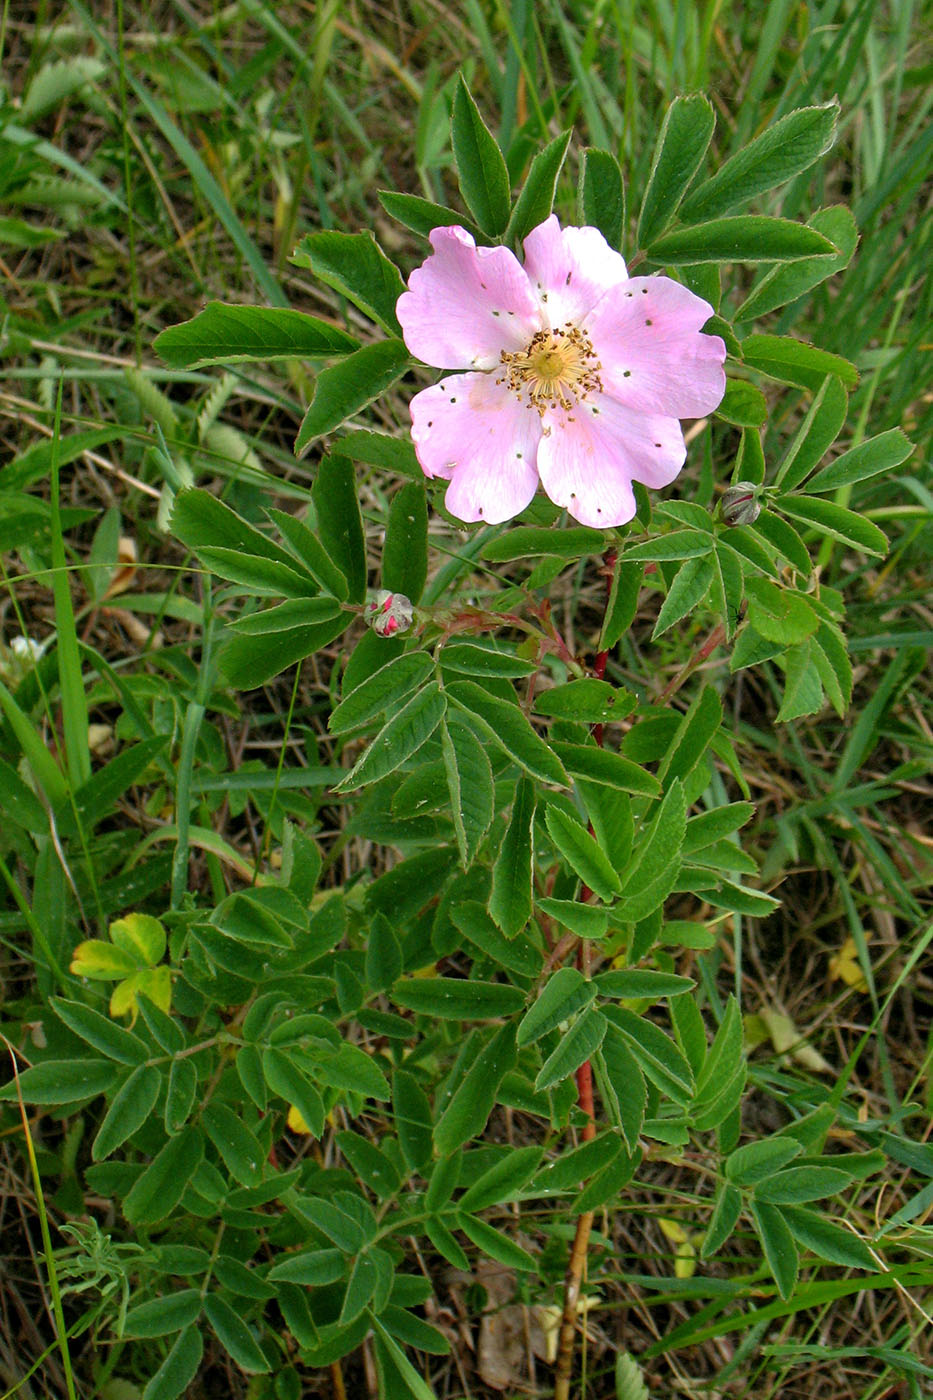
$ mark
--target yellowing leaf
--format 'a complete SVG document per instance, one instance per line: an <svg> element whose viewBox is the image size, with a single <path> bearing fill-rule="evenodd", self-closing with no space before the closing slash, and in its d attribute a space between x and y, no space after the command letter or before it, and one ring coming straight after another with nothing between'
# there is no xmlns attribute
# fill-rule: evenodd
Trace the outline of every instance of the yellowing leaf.
<svg viewBox="0 0 933 1400"><path fill-rule="evenodd" d="M771 1040L768 1031L760 1015L753 1013L747 1013L743 1016L744 1040L748 1052Z"/></svg>
<svg viewBox="0 0 933 1400"><path fill-rule="evenodd" d="M659 1218L658 1223L666 1239L673 1243L678 1245L686 1243L688 1239L688 1235L681 1225L676 1220L665 1218Z"/></svg>
<svg viewBox="0 0 933 1400"><path fill-rule="evenodd" d="M82 942L75 947L69 969L73 974L93 980L111 980L125 977L136 970L136 962L124 950L102 940L93 939Z"/></svg>
<svg viewBox="0 0 933 1400"><path fill-rule="evenodd" d="M115 1017L127 1014L131 1015L131 1022L135 1022L139 1010L137 998L141 993L168 1015L171 1004L171 974L167 964L154 968L139 969L117 984L112 993L110 1003L110 1015Z"/></svg>
<svg viewBox="0 0 933 1400"><path fill-rule="evenodd" d="M161 965L140 974L138 978L138 991L145 995L162 1011L169 1015L171 1007L172 986L170 968L166 965Z"/></svg>
<svg viewBox="0 0 933 1400"><path fill-rule="evenodd" d="M868 991L868 984L858 960L856 944L853 938L849 937L845 941L838 953L831 957L829 963L830 977L834 980L843 980L850 988L862 992Z"/></svg>
<svg viewBox="0 0 933 1400"><path fill-rule="evenodd" d="M692 1277L696 1267L696 1247L692 1239L677 1220L660 1217L658 1223L665 1238L675 1245L675 1277L685 1279Z"/></svg>
<svg viewBox="0 0 933 1400"><path fill-rule="evenodd" d="M160 921L146 914L134 913L111 923L108 932L113 943L131 956L137 966L142 965L153 966L163 957L166 946L166 933Z"/></svg>
<svg viewBox="0 0 933 1400"><path fill-rule="evenodd" d="M149 916L135 913L110 924L109 931L112 942L94 939L84 941L75 947L69 969L75 975L93 980L116 981L117 985L111 994L110 1015L116 1017L129 1014L134 1023L139 1010L137 996L141 993L167 1014L171 1005L171 973L168 965L157 965L165 951L167 940L162 923Z"/></svg>
<svg viewBox="0 0 933 1400"><path fill-rule="evenodd" d="M687 1240L677 1245L675 1253L675 1277L679 1279L689 1279L694 1275L696 1268L696 1247L691 1241Z"/></svg>
<svg viewBox="0 0 933 1400"><path fill-rule="evenodd" d="M287 1127L293 1132L299 1134L312 1135L311 1130L303 1116L293 1104L289 1109L287 1116Z"/></svg>

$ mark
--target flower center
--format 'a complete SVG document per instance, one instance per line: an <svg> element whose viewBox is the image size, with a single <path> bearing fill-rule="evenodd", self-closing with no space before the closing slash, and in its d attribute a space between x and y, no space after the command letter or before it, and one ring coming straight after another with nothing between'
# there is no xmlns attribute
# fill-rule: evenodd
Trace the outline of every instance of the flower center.
<svg viewBox="0 0 933 1400"><path fill-rule="evenodd" d="M589 338L581 329L568 322L561 328L539 331L523 351L500 353L500 360L506 371L496 382L505 384L520 396L526 396L527 406L536 409L541 416L549 408L559 407L568 410L590 393L603 390L599 374L601 367Z"/></svg>

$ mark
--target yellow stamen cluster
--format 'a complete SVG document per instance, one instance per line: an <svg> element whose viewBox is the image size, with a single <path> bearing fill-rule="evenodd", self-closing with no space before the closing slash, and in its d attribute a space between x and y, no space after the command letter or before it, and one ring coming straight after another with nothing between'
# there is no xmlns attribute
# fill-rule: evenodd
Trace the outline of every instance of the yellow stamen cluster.
<svg viewBox="0 0 933 1400"><path fill-rule="evenodd" d="M536 409L541 416L549 409L559 407L568 410L589 394L603 390L599 374L601 366L595 355L592 343L584 331L567 321L564 327L537 332L524 350L515 352L502 351L499 358L506 371L496 382L503 383L521 396L527 395L527 406Z"/></svg>

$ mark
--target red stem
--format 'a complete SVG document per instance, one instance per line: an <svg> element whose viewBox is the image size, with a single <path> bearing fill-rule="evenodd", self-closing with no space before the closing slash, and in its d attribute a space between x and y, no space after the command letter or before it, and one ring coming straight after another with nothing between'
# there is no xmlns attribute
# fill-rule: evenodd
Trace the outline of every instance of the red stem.
<svg viewBox="0 0 933 1400"><path fill-rule="evenodd" d="M585 1271L587 1250L594 1212L586 1212L578 1217L573 1245L565 1277L562 1317L559 1331L558 1352L556 1363L554 1400L568 1400L581 1284ZM582 1133L583 1141L595 1139L596 1129L592 1066L588 1059L576 1070L578 1105L585 1117ZM587 939L579 939L577 945L577 966L587 979L590 975L591 949ZM616 549L610 549L603 560L606 579L606 601L608 606L617 555ZM604 679L608 658L608 649L597 653L592 670L597 679ZM595 724L592 731L597 746L603 747L604 738L603 724ZM581 902L588 902L593 895L585 884L581 889ZM554 954L563 949L563 939ZM553 953L550 962L556 960Z"/></svg>

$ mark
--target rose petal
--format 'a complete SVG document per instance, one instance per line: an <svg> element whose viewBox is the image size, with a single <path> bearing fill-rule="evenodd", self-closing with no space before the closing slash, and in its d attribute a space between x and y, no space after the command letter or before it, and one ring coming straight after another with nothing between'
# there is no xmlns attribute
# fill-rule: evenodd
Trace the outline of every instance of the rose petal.
<svg viewBox="0 0 933 1400"><path fill-rule="evenodd" d="M718 406L725 390L725 345L719 337L700 334L700 328L714 312L707 302L671 279L659 276L631 278L625 286L610 289L586 320L585 327L601 365L600 375L604 391L632 410L685 418L706 415Z"/></svg>
<svg viewBox="0 0 933 1400"><path fill-rule="evenodd" d="M604 529L630 521L636 509L631 483L633 479L655 488L667 485L678 475L687 454L679 421L631 411L604 395L599 395L567 412L548 412L543 418L543 431L537 461L540 478L547 495L582 524Z"/></svg>
<svg viewBox="0 0 933 1400"><path fill-rule="evenodd" d="M491 374L470 373L452 376L416 395L411 402L412 438L418 458L426 475L451 480L445 501L448 511L461 520L500 523L521 512L533 498L538 482L535 458L542 423L537 413L526 406Z"/></svg>
<svg viewBox="0 0 933 1400"><path fill-rule="evenodd" d="M551 215L546 221L530 232L524 240L525 270L541 299L550 328L562 327L569 321L575 325L596 305L609 289L627 279L626 265L621 255L613 250L599 231L591 227L561 229L556 216Z"/></svg>
<svg viewBox="0 0 933 1400"><path fill-rule="evenodd" d="M542 326L540 308L530 284L515 255L505 247L477 247L472 237L461 228L454 226L435 229L429 237L435 252L409 276L409 290L398 298L396 310L408 349L423 362L439 368L464 369L491 369L499 363L501 350L521 350Z"/></svg>

